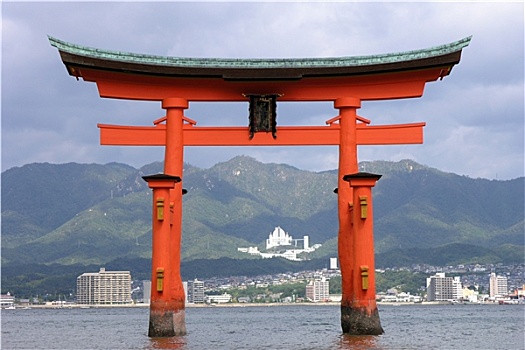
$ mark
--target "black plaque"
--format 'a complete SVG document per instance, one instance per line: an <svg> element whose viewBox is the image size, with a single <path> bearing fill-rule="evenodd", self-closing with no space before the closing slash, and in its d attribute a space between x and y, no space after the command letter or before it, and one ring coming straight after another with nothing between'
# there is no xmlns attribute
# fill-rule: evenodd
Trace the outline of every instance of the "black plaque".
<svg viewBox="0 0 525 350"><path fill-rule="evenodd" d="M276 138L276 111L277 105L276 100L279 95L245 95L250 98L249 117L249 128L250 138L251 140L256 132L271 132L274 139Z"/></svg>

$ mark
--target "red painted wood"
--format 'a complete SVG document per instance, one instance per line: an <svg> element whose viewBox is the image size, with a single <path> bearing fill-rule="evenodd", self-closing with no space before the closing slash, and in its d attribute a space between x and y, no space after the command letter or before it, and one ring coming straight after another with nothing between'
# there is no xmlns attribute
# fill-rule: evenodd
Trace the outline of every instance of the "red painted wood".
<svg viewBox="0 0 525 350"><path fill-rule="evenodd" d="M334 145L339 145L340 139L340 124L333 123L329 126L277 126L277 139L272 138L271 133L256 133L253 139L249 139L248 127L201 127L184 124L183 129L184 146L293 146ZM362 123L356 124L356 141L358 145L419 144L423 143L423 129L425 122L408 124L386 125L369 125ZM138 146L164 146L166 142L166 127L163 123L156 126L124 126L104 124L99 124L101 145Z"/></svg>
<svg viewBox="0 0 525 350"><path fill-rule="evenodd" d="M380 100L418 97L422 96L425 84L430 81L436 81L440 76L442 69L438 68L416 71L360 76L351 76L324 78L306 78L296 81L230 81L214 78L174 78L158 77L94 70L82 68L82 76L85 81L96 82L101 97L136 100L155 100L160 101L175 96L187 99L189 101L248 101L244 94L280 94L279 101L331 101L348 96L354 96L362 100Z"/></svg>
<svg viewBox="0 0 525 350"><path fill-rule="evenodd" d="M353 254L355 250L354 237L355 233L351 224L352 220L350 208L352 201L353 191L343 179L344 175L358 172L356 128L357 109L361 104L352 99L342 99L335 102L335 107L340 109L340 121L339 159L338 182L338 215L339 221L338 244L338 254L342 280L342 298L341 305L346 306L350 306L355 294L352 281L355 273L354 269Z"/></svg>

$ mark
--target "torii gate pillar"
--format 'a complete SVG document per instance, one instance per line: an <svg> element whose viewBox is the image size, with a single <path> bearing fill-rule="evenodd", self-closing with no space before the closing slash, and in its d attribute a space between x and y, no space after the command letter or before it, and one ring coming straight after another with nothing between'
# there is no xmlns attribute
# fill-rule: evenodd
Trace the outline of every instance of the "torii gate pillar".
<svg viewBox="0 0 525 350"><path fill-rule="evenodd" d="M345 234L353 247L351 251L339 251L340 256L345 256L345 270L346 278L343 283L343 296L341 306L341 324L344 333L355 335L378 335L384 333L382 328L376 303L374 252L373 219L372 193L371 189L382 175L363 173L357 173L344 176L343 180L348 181L353 194L347 210L350 215L350 231ZM341 271L343 276L343 267L341 263ZM352 256L347 256L349 252Z"/></svg>
<svg viewBox="0 0 525 350"><path fill-rule="evenodd" d="M153 219L152 280L149 329L149 337L165 337L186 335L185 314L185 295L180 272L182 225L182 197L184 190L175 184L180 182L183 174L183 153L184 149L183 136L184 110L188 108L187 100L179 98L167 98L162 101L162 106L166 111L166 128L164 170L164 174L143 177L153 191Z"/></svg>
<svg viewBox="0 0 525 350"><path fill-rule="evenodd" d="M377 179L372 182L360 177L356 180L352 180L349 187L346 183L349 179L347 174L354 174L358 172L357 146L356 131L357 109L361 107L361 101L357 98L348 97L335 100L334 107L339 109L340 138L339 147L338 196L338 213L339 219L338 250L342 282L341 321L343 333L358 335L374 335L383 333L375 300L374 259L371 189ZM359 196L364 196L368 198L368 217L364 219L358 219L356 210L352 210L354 204L359 203ZM362 289L361 275L366 272L361 270L365 268L368 275L366 289Z"/></svg>
<svg viewBox="0 0 525 350"><path fill-rule="evenodd" d="M142 177L153 191L152 230L152 282L150 308L149 330L148 335L152 337L168 337L186 334L185 317L185 298L180 273L180 248L177 250L177 237L172 234L171 212L174 208L170 199L170 193L176 187L176 183L181 182L181 177L160 174Z"/></svg>

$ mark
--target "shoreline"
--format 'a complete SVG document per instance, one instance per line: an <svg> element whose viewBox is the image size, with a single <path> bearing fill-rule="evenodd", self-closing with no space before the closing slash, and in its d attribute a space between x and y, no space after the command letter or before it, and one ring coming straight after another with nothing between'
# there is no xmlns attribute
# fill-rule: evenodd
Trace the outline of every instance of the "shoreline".
<svg viewBox="0 0 525 350"><path fill-rule="evenodd" d="M270 307L295 306L299 307L304 306L314 306L318 307L329 306L340 306L340 302L321 302L317 303L231 303L209 304L186 304L184 308L214 308L218 307L222 308L227 307L233 308L256 307ZM73 304L68 304L63 306L55 305L41 305L15 306L15 310L34 309L85 309L108 308L149 308L151 304L138 303L136 304L119 304L107 305L103 304L95 305ZM477 303L471 303L467 302L463 303L441 302L423 302L419 303L405 302L377 302L377 306L432 306L453 305L457 306L470 305L501 305L493 302ZM504 304L507 305L525 305L517 303L518 304ZM8 308L2 308L1 310L11 310Z"/></svg>

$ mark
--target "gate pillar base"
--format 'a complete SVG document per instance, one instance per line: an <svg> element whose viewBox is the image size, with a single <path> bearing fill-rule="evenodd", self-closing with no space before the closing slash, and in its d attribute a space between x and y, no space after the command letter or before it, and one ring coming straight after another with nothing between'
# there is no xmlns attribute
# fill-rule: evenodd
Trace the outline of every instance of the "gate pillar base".
<svg viewBox="0 0 525 350"><path fill-rule="evenodd" d="M149 328L148 337L169 337L186 335L185 314L185 310L183 309L176 310L151 307L150 311Z"/></svg>
<svg viewBox="0 0 525 350"><path fill-rule="evenodd" d="M385 332L381 326L378 309L369 310L365 307L357 307L345 306L341 305L341 324L343 333L351 335L380 335Z"/></svg>

